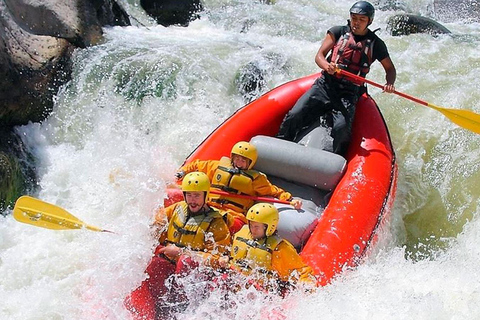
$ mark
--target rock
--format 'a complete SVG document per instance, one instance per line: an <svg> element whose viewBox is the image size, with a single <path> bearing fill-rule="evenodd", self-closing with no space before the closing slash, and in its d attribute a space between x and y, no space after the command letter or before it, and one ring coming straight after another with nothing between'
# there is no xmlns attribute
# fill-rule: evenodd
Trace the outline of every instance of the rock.
<svg viewBox="0 0 480 320"><path fill-rule="evenodd" d="M287 59L284 55L272 52L268 52L257 58L257 59L247 63L238 69L234 79L234 85L236 89L242 96L245 102L248 103L257 98L264 93L267 88L267 79L271 78L274 73L279 72L288 72L289 65L288 67Z"/></svg>
<svg viewBox="0 0 480 320"><path fill-rule="evenodd" d="M0 129L0 140L0 213L9 207L13 207L14 203L18 197L33 190L36 186L37 178L34 168L34 158L26 149L18 135L11 131Z"/></svg>
<svg viewBox="0 0 480 320"><path fill-rule="evenodd" d="M0 72L0 211L33 186L35 178L34 170L25 165L34 161L25 161L26 151L18 138L14 135L13 127L43 120L49 115L53 107L53 100L59 88L71 78L71 54L75 48L84 48L98 43L102 38L102 25L129 25L128 16L114 0L0 0Z"/></svg>
<svg viewBox="0 0 480 320"><path fill-rule="evenodd" d="M4 0L7 10L16 25L32 35L43 36L47 36L64 39L78 47L85 47L96 43L100 40L102 35L101 26L98 21L94 7L85 0L69 1L64 1L52 0L48 1L34 0Z"/></svg>
<svg viewBox="0 0 480 320"><path fill-rule="evenodd" d="M42 121L49 113L53 105L53 96L61 84L68 80L70 72L69 58L74 46L64 39L48 36L32 34L16 23L15 17L6 7L4 2L0 1L0 21L4 28L0 29L0 78L0 126L11 127L17 125L26 124L30 121Z"/></svg>
<svg viewBox="0 0 480 320"><path fill-rule="evenodd" d="M417 33L427 33L433 35L451 33L448 29L439 23L429 18L416 15L408 14L401 14L390 17L387 23L387 30L394 36L407 35Z"/></svg>
<svg viewBox="0 0 480 320"><path fill-rule="evenodd" d="M70 56L75 48L88 46L98 43L102 38L102 23L123 25L129 22L128 17L113 0L0 0L0 22L3 27L0 31L0 126L12 126L25 124L29 121L37 122L46 118L53 107L53 97L57 92L59 87L69 80L71 71Z"/></svg>
<svg viewBox="0 0 480 320"><path fill-rule="evenodd" d="M259 96L261 92L265 89L266 83L265 77L266 71L264 68L262 68L258 62L250 62L240 68L234 80L235 86L246 102L250 102Z"/></svg>
<svg viewBox="0 0 480 320"><path fill-rule="evenodd" d="M140 4L144 10L160 24L164 26L176 25L187 26L192 21L198 18L198 12L203 11L203 6L200 0L141 0Z"/></svg>
<svg viewBox="0 0 480 320"><path fill-rule="evenodd" d="M110 0L88 0L93 6L96 11L96 16L101 26L131 26L130 18L123 8L116 1Z"/></svg>

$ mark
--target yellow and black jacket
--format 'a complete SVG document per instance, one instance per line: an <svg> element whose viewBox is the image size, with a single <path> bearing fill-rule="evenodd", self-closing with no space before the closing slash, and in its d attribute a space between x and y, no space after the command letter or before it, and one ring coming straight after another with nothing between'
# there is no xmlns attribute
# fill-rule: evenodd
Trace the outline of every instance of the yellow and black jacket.
<svg viewBox="0 0 480 320"><path fill-rule="evenodd" d="M253 196L272 196L281 200L289 200L292 198L291 194L276 186L270 183L265 174L254 170L240 170L233 167L231 163L231 159L223 156L221 160L210 160L204 161L200 160L196 160L184 166L180 169L187 173L195 171L200 171L206 173L210 179L212 185L211 188L232 193ZM244 214L254 202L249 199L243 199L221 195L210 194L210 199L211 205L224 210L233 211Z"/></svg>
<svg viewBox="0 0 480 320"><path fill-rule="evenodd" d="M168 224L160 237L160 243L165 244L172 243L180 247L187 247L201 255L205 255L205 258L209 258L213 250L216 254L220 254L224 253L231 242L231 236L227 225L221 213L212 207L208 212L203 212L199 214L193 215L189 212L188 207L185 201L181 201L170 206L159 212L156 217L156 224L161 225L165 223L161 221L167 218Z"/></svg>
<svg viewBox="0 0 480 320"><path fill-rule="evenodd" d="M277 276L280 281L298 280L308 282L313 282L312 269L303 262L293 246L287 241L275 234L271 236L258 240L253 240L247 224L240 231L235 234L231 250L232 266L247 274L253 271Z"/></svg>

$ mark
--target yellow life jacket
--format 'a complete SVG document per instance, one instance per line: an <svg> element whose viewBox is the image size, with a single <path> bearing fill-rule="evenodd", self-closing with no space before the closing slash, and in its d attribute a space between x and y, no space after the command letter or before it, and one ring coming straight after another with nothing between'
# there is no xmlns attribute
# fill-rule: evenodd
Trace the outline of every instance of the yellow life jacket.
<svg viewBox="0 0 480 320"><path fill-rule="evenodd" d="M249 273L254 270L269 273L272 269L272 253L282 240L283 239L275 234L260 240L254 240L251 235L247 224L240 231L236 233L233 241L231 254L234 267L235 266L244 272Z"/></svg>
<svg viewBox="0 0 480 320"><path fill-rule="evenodd" d="M166 239L159 239L162 242L172 243L180 247L189 247L193 250L199 251L204 249L205 241L205 235L212 221L217 218L222 218L221 213L212 208L209 212L202 213L191 217L188 212L188 205L184 202L176 207L169 223L166 234Z"/></svg>
<svg viewBox="0 0 480 320"><path fill-rule="evenodd" d="M227 157L221 157L218 167L215 172L212 181L211 188L231 193L255 196L255 191L253 188L253 180L257 178L260 173L254 170L241 170L233 167L231 163L231 159ZM245 212L249 207L253 205L254 201L249 199L244 199L226 196L222 195L210 194L210 201L222 204L225 208L240 212Z"/></svg>

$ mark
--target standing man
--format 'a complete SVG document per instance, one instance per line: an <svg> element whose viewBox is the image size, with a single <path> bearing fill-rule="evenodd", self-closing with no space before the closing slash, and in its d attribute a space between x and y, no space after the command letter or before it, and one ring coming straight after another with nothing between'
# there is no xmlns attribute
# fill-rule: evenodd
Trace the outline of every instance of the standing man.
<svg viewBox="0 0 480 320"><path fill-rule="evenodd" d="M396 79L396 69L390 58L386 45L368 26L373 22L375 11L374 7L368 1L358 1L350 9L350 19L345 26L335 26L329 29L325 38L315 58L316 64L323 70L322 74L311 87L297 102L284 119L277 137L295 142L300 131L311 125L322 116L327 116L327 125L332 128L331 135L333 139L333 152L338 154L345 155L350 141L352 125L355 112L355 106L359 98L367 90L362 83L356 83L345 77L336 74L336 69L340 68L363 77L369 72L371 64L377 59L382 65L386 74L386 82L383 90L390 93L395 90L394 83Z"/></svg>

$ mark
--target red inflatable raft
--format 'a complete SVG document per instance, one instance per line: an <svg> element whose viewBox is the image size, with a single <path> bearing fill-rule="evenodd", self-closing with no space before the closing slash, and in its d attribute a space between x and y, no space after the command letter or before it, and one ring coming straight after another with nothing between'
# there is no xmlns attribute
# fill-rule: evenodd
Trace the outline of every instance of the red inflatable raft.
<svg viewBox="0 0 480 320"><path fill-rule="evenodd" d="M303 245L300 253L305 263L312 267L318 277L320 285L326 285L346 267L354 267L360 263L375 242L380 227L386 220L392 206L396 190L397 168L395 156L385 122L375 102L371 97L363 95L357 105L353 129L352 138L346 158L346 164L343 174L329 196L329 200L312 233ZM248 141L257 135L272 136L276 134L285 115L305 91L309 89L319 74L314 74L279 86L237 111L206 138L186 160L188 162L198 159L206 160L219 159L223 156L228 156L233 145L240 140ZM180 200L178 190L171 190L170 196L165 202L165 206ZM138 296L135 301L131 301L136 310L148 307L148 301L139 301Z"/></svg>

